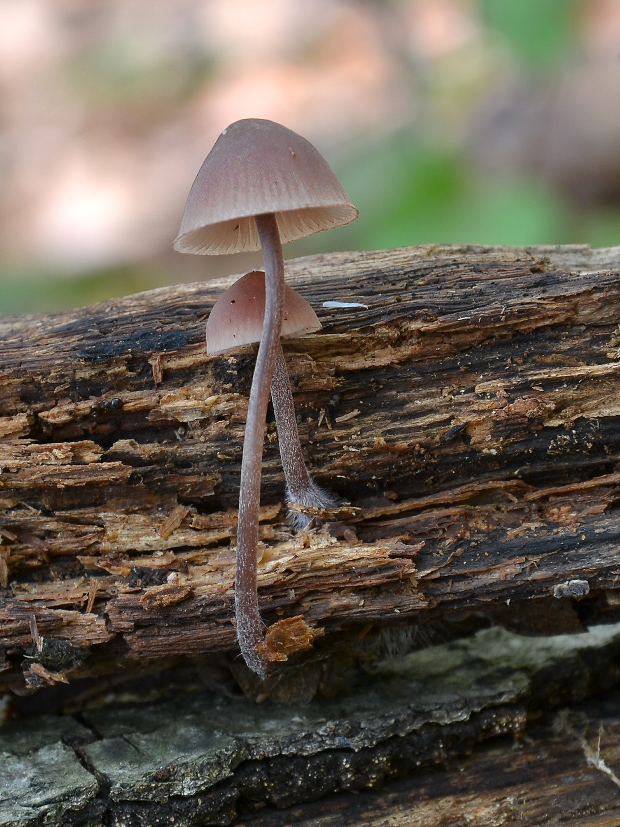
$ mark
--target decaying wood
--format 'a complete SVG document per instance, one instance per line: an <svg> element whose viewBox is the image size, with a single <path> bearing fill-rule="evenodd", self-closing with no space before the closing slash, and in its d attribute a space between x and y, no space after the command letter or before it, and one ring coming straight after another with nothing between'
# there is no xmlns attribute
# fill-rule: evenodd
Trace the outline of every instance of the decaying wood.
<svg viewBox="0 0 620 827"><path fill-rule="evenodd" d="M371 792L364 791L355 796L345 793L295 807L284 813L272 807L258 816L243 817L235 822L235 827L282 827L289 824L305 827L447 827L474 824L478 827L499 827L505 825L544 825L548 827L615 827L620 821L619 737L618 696L617 692L606 695L598 704L589 704L574 710L562 710L550 721L529 727L527 739L516 744L505 740L488 744L485 748L450 763L445 772L429 769Z"/></svg>
<svg viewBox="0 0 620 827"><path fill-rule="evenodd" d="M283 485L274 426L270 426L265 452L259 584L262 613L268 623L300 616L315 638L311 656L325 654L340 634L363 639L386 625L406 622L456 635L488 619L522 631L577 631L593 621L618 617L620 451L620 252L585 248L483 248L429 247L311 257L288 264L288 279L317 310L324 330L285 345L305 454L318 481L352 503L348 514L305 533L290 532L282 508ZM242 438L253 359L251 349L230 357L206 359L203 323L222 286L196 284L158 290L61 315L3 319L0 329L0 687L38 686L178 655L235 652L233 604L234 538ZM43 642L36 648L32 620ZM331 300L351 307L323 308Z"/></svg>
<svg viewBox="0 0 620 827"><path fill-rule="evenodd" d="M608 695L598 708L566 708L619 679L620 626L600 626L588 634L530 640L494 627L465 640L416 652L396 662L385 662L341 697L316 699L306 708L293 709L268 701L260 705L234 694L230 686L206 689L199 673L182 672L166 685L141 684L83 699L76 711L14 721L0 727L0 823L5 827L37 827L41 825L135 827L238 824L286 827L293 825L386 825L458 825L554 824L579 825L617 824L620 811L618 733L619 694ZM372 795L363 794L403 775L409 779ZM611 820L580 821L585 814ZM348 793L346 801L333 793Z"/></svg>

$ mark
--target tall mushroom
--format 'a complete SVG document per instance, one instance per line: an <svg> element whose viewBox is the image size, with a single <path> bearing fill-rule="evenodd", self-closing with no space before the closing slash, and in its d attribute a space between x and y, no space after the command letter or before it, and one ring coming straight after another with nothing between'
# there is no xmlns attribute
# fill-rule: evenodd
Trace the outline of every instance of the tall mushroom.
<svg viewBox="0 0 620 827"><path fill-rule="evenodd" d="M358 214L327 162L307 140L279 124L262 119L245 119L232 124L221 134L199 171L190 191L180 229L173 246L180 252L199 254L221 254L262 249L266 276L266 304L263 328L250 395L243 449L238 520L235 595L237 634L242 654L248 666L263 677L266 673L265 665L256 647L264 637L256 590L260 482L266 414L282 323L284 296L284 267L281 244L351 222Z"/></svg>
<svg viewBox="0 0 620 827"><path fill-rule="evenodd" d="M301 448L289 378L282 347L278 341L273 377L271 381L271 394L287 491L287 502L296 504L301 510L291 512L290 521L297 529L307 525L311 520L303 512L304 505L325 510L338 504L336 498L316 484L307 470ZM252 271L239 279L220 296L210 313L206 326L207 353L212 357L244 346L258 343L261 339L265 309L265 274L261 271ZM285 285L281 337L297 337L319 330L322 326L311 306L291 286Z"/></svg>

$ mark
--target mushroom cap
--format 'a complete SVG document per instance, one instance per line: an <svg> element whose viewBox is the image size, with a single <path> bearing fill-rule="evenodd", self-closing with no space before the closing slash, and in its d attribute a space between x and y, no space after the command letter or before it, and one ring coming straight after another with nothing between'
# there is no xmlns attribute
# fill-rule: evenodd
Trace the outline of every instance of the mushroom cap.
<svg viewBox="0 0 620 827"><path fill-rule="evenodd" d="M260 243L253 215L275 213L282 243L349 223L359 215L332 169L318 151L305 139L280 124L260 119L244 119L231 124L220 136L202 165L190 190L179 232L173 246L178 252L200 254L222 254L260 250Z"/></svg>
<svg viewBox="0 0 620 827"><path fill-rule="evenodd" d="M265 309L265 274L261 271L252 271L240 278L222 294L212 309L206 324L207 354L213 356L250 344L259 342L262 334ZM322 326L311 306L291 286L285 285L284 308L281 337L299 336L319 330Z"/></svg>

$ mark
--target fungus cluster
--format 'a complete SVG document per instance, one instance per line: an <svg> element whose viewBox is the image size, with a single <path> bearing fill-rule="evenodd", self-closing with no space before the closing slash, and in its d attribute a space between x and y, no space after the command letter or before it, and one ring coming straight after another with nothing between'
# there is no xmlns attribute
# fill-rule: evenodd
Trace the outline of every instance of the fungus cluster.
<svg viewBox="0 0 620 827"><path fill-rule="evenodd" d="M262 249L265 271L249 273L227 290L213 308L207 327L207 348L210 356L260 340L250 395L243 448L238 519L235 588L235 609L238 641L246 664L261 677L266 677L266 665L256 648L265 636L258 608L257 565L261 468L266 417L270 393L273 401L288 497L300 505L326 507L334 501L313 482L305 466L298 437L290 385L280 341L282 335L299 335L321 328L315 313L300 295L285 285L282 243L352 222L358 214L328 163L307 140L279 124L259 119L246 119L234 123L221 134L200 169L190 191L180 229L174 245L178 252L200 254L223 254Z"/></svg>

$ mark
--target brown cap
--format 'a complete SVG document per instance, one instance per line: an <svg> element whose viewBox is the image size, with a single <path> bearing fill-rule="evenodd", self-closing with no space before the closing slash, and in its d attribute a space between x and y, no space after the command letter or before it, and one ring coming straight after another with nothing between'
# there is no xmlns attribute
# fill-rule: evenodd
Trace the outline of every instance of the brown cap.
<svg viewBox="0 0 620 827"><path fill-rule="evenodd" d="M207 354L212 356L253 343L259 342L262 334L265 309L265 274L261 271L252 271L239 279L220 297L212 309L206 324ZM322 326L311 306L291 287L285 284L284 311L281 335L285 337L298 336L321 329Z"/></svg>
<svg viewBox="0 0 620 827"><path fill-rule="evenodd" d="M253 216L268 213L275 213L282 243L349 223L357 217L358 213L328 163L308 141L287 128L271 121L259 119L245 119L233 123L221 134L199 171L190 191L180 229L173 246L178 252L200 254L222 254L260 250L260 244Z"/></svg>

